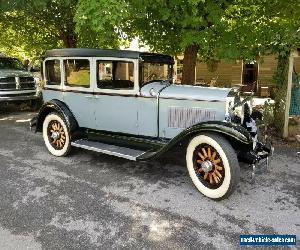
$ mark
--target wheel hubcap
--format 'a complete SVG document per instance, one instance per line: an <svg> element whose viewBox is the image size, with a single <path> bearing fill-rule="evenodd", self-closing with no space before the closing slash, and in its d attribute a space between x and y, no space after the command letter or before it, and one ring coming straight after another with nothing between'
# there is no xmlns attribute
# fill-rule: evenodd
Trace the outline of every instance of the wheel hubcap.
<svg viewBox="0 0 300 250"><path fill-rule="evenodd" d="M216 189L216 188L220 187L223 182L225 175L225 171L223 163L221 158L219 154L215 148L207 144L201 144L195 149L193 158L194 162L194 169L200 181L206 186L210 188Z"/></svg>
<svg viewBox="0 0 300 250"><path fill-rule="evenodd" d="M53 131L51 135L51 139L52 138L55 140L57 140L60 136L59 132Z"/></svg>
<svg viewBox="0 0 300 250"><path fill-rule="evenodd" d="M61 150L64 146L65 144L66 138L64 129L60 122L55 120L56 121L51 121L48 126L48 135L49 141L53 147L57 150Z"/></svg>
<svg viewBox="0 0 300 250"><path fill-rule="evenodd" d="M207 160L201 163L201 168L202 168L205 173L206 171L206 173L211 171L213 167L213 163L211 161Z"/></svg>

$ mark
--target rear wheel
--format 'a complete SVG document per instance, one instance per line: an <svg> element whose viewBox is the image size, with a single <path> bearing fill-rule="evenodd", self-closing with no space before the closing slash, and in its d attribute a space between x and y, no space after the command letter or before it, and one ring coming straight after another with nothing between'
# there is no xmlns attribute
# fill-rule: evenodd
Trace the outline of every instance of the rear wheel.
<svg viewBox="0 0 300 250"><path fill-rule="evenodd" d="M56 156L64 156L68 154L70 150L71 147L69 131L66 123L62 117L59 114L55 113L49 113L51 114L47 115L44 121L43 126L43 136L45 144L50 153Z"/></svg>
<svg viewBox="0 0 300 250"><path fill-rule="evenodd" d="M236 153L228 141L223 137L216 134L202 134L194 137L189 143L186 156L187 166L189 174L194 184L199 191L206 196L213 199L222 199L228 197L235 189L239 180L240 169Z"/></svg>

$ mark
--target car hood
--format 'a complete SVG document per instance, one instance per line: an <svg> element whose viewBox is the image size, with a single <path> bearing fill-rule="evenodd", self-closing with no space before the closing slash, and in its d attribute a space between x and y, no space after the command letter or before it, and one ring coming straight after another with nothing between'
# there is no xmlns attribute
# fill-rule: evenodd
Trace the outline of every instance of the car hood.
<svg viewBox="0 0 300 250"><path fill-rule="evenodd" d="M0 70L0 77L33 77L32 73L26 71L20 70L1 69Z"/></svg>
<svg viewBox="0 0 300 250"><path fill-rule="evenodd" d="M226 101L226 98L231 90L231 88L204 87L200 86L188 85L177 85L173 84L169 85L162 83L156 82L148 84L141 89L141 94L144 96L151 96L151 89L156 93L160 92L159 98L172 99L188 100L211 101Z"/></svg>

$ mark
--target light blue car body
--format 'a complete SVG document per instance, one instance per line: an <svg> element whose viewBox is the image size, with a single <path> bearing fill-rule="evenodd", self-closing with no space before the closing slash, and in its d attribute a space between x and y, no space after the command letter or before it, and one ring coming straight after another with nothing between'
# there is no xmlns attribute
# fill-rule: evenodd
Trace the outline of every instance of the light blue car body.
<svg viewBox="0 0 300 250"><path fill-rule="evenodd" d="M226 99L230 89L170 84L166 82L152 82L140 88L139 92L135 96L121 95L113 95L97 93L91 93L60 91L54 91L47 88L43 90L43 97L45 102L55 99L59 100L65 103L73 114L78 123L79 127L98 130L153 137L168 138L173 138L186 128L197 123L205 121L220 121L224 120L226 111Z"/></svg>

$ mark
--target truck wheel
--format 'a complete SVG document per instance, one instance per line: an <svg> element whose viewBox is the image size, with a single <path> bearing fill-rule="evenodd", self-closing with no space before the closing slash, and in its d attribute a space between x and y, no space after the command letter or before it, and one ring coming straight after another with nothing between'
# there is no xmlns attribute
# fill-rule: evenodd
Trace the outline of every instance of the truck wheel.
<svg viewBox="0 0 300 250"><path fill-rule="evenodd" d="M46 116L46 117L43 123L43 137L47 148L50 152L52 154L56 156L66 156L69 152L71 147L69 131L66 123L62 117L59 114L55 113L51 113Z"/></svg>
<svg viewBox="0 0 300 250"><path fill-rule="evenodd" d="M236 153L228 141L223 137L216 134L210 134L208 133L196 136L191 140L187 148L186 160L189 174L194 184L199 191L206 196L212 199L223 199L229 196L235 189L239 180L240 168Z"/></svg>

